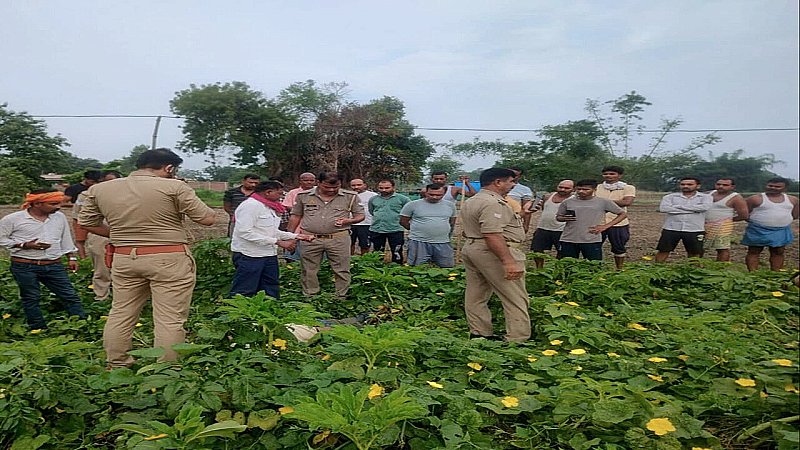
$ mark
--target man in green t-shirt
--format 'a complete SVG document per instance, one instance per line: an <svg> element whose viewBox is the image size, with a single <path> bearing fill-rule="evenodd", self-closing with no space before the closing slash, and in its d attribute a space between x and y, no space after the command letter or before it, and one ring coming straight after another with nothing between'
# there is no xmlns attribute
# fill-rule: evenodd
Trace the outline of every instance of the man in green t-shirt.
<svg viewBox="0 0 800 450"><path fill-rule="evenodd" d="M370 237L375 252L382 252L387 242L392 253L392 262L403 264L404 229L400 223L400 212L405 204L410 202L410 198L395 192L395 181L390 179L384 179L378 182L377 188L379 195L371 198L368 204L368 209L373 218L373 222L370 228Z"/></svg>

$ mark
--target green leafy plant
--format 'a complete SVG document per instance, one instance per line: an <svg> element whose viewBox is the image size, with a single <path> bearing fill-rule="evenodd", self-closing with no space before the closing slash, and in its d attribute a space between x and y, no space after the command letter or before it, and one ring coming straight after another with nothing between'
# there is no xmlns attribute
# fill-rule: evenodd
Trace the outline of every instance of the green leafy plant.
<svg viewBox="0 0 800 450"><path fill-rule="evenodd" d="M352 385L342 385L336 392L321 391L316 394L316 401L302 403L292 406L294 411L285 416L307 422L311 429L327 429L335 433L339 433L351 440L358 450L365 450L377 447L378 442L382 446L392 444L397 438L397 434L386 433L392 426L401 421L423 417L428 411L400 389L368 401L371 387L366 385L355 392Z"/></svg>

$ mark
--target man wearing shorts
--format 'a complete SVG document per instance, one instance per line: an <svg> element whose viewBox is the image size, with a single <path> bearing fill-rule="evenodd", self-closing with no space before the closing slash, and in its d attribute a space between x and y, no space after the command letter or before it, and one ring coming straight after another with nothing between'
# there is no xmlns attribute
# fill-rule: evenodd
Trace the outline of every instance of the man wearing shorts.
<svg viewBox="0 0 800 450"><path fill-rule="evenodd" d="M598 198L594 196L598 183L593 180L580 180L575 185L576 196L562 201L558 209L556 220L562 222L567 222L561 236L559 258L568 257L577 258L581 253L586 260L602 260L602 233L626 218L626 214L623 209L610 200ZM613 221L605 223L605 215L610 212L616 215Z"/></svg>
<svg viewBox="0 0 800 450"><path fill-rule="evenodd" d="M601 172L604 182L599 185L595 195L599 198L603 198L611 200L620 207L627 213L627 207L633 203L636 195L636 189L633 185L625 183L620 180L624 172L623 168L619 166L608 166L603 168ZM626 254L626 245L630 238L629 221L627 218L614 226L603 232L602 237L604 243L607 239L611 245L611 251L614 256L615 265L617 270L622 270ZM612 221L615 216L609 212L606 216L606 222Z"/></svg>
<svg viewBox="0 0 800 450"><path fill-rule="evenodd" d="M572 194L574 183L572 180L563 180L556 186L556 192L547 194L543 197L540 208L538 205L533 208L534 211L541 208L542 212L538 226L535 231L532 239L531 250L536 253L542 253L553 248L558 252L560 248L559 242L561 237L562 232L566 223L557 221L556 216L558 209L560 203L569 198ZM537 269L543 268L544 262L544 258L538 257L534 257L534 262Z"/></svg>
<svg viewBox="0 0 800 450"><path fill-rule="evenodd" d="M769 248L770 258L770 269L775 272L783 268L785 247L793 241L793 236L791 228L792 221L798 219L800 212L798 197L785 194L789 182L782 178L774 178L767 181L765 192L747 198L746 202L749 209L749 222L741 243L748 246L746 262L749 271L758 270L760 255L765 246Z"/></svg>
<svg viewBox="0 0 800 450"><path fill-rule="evenodd" d="M721 178L715 182L715 190L709 192L713 200L712 206L705 214L705 232L704 251L715 250L717 261L730 261L731 238L733 233L734 221L748 220L749 213L746 202L742 196L735 192L735 181L731 178Z"/></svg>
<svg viewBox="0 0 800 450"><path fill-rule="evenodd" d="M424 199L414 200L404 205L400 213L400 223L405 229L410 230L408 246L408 264L414 266L420 265L430 262L439 267L447 268L454 267L454 251L451 243L451 239L457 213L455 203L442 200L445 194L446 186L439 184L430 184L426 186L427 195Z"/></svg>
<svg viewBox="0 0 800 450"><path fill-rule="evenodd" d="M657 246L656 262L661 263L665 262L678 243L682 241L688 257L702 257L705 234L705 212L710 209L713 202L711 195L698 192L701 184L700 179L693 177L684 177L679 180L679 187L682 192L667 194L662 199L658 211L667 214Z"/></svg>

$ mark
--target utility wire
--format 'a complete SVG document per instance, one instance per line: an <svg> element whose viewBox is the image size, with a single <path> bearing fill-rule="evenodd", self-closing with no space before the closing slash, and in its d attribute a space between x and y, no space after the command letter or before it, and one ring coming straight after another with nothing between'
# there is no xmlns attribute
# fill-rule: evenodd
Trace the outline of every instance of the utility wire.
<svg viewBox="0 0 800 450"><path fill-rule="evenodd" d="M723 128L715 129L711 128L701 129L675 129L666 131L669 133L699 133L728 132L758 132L781 131L796 131L800 130L798 127L752 127L750 128ZM544 131L557 132L557 130L550 130L543 128L536 128L532 129L522 128L481 128L433 127L411 126L412 129L427 131L459 131L482 132L522 132L539 133ZM51 118L141 118L155 119L159 117L166 119L185 119L181 116L161 115L104 114L86 114L84 115L33 115L29 117L44 119ZM665 130L657 129L643 129L635 132L648 133L663 133ZM332 128L353 128L353 126L341 125L326 125ZM564 130L565 133L571 133L571 131ZM400 129L410 127L397 127Z"/></svg>

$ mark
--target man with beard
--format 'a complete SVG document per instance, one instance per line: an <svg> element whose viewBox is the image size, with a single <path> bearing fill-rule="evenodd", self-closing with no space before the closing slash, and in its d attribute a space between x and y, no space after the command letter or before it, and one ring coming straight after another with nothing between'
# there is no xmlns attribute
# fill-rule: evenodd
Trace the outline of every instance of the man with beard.
<svg viewBox="0 0 800 450"><path fill-rule="evenodd" d="M661 235L656 248L657 252L655 259L657 263L665 262L678 243L682 241L688 257L702 257L705 234L705 213L711 206L714 199L709 195L698 191L702 182L696 177L684 177L679 180L679 187L682 192L667 194L662 199L658 211L667 214L662 229Z"/></svg>
<svg viewBox="0 0 800 450"><path fill-rule="evenodd" d="M792 221L797 219L800 213L798 197L787 195L785 192L788 186L788 180L781 178L774 178L767 181L765 192L748 197L746 201L750 212L748 225L741 243L748 246L746 265L750 271L758 270L760 255L765 246L769 248L770 258L770 270L777 271L783 267L785 247L793 241L791 226Z"/></svg>

